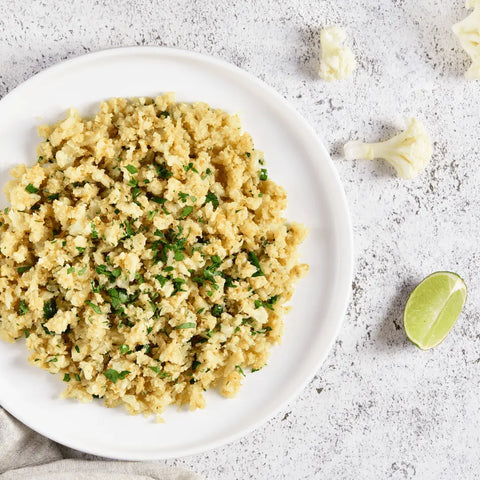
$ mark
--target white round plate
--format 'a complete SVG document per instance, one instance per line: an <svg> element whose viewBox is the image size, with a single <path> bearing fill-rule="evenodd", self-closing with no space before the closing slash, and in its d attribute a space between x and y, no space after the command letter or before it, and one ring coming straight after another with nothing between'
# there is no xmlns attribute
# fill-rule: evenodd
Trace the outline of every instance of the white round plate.
<svg viewBox="0 0 480 480"><path fill-rule="evenodd" d="M274 415L298 394L311 379L324 360L340 328L349 296L352 273L352 235L346 199L336 171L326 150L312 129L288 103L264 83L237 67L199 54L179 50L153 47L131 47L104 51L69 60L44 71L25 82L0 101L0 178L3 183L7 180L9 169L19 163L33 164L36 158L35 149L39 139L35 128L42 123L58 121L69 107L77 107L83 115L93 113L101 100L113 97L152 96L168 91L175 91L180 102L203 101L232 113L240 113L245 130L252 135L256 148L263 150L270 177L286 188L289 199L287 218L302 222L310 227L309 237L301 248L302 260L310 264L309 275L300 281L292 303L293 309L285 319L286 326L282 345L274 347L268 366L256 373L249 373L236 399L225 399L215 392L208 392L206 409L190 412L172 407L164 414L165 424L158 424L151 418L129 416L123 408L107 409L98 400L88 405L58 398L64 386L61 379L28 364L24 340L11 345L0 341L0 405L32 429L60 443L85 452L112 458L131 460L159 459L193 454L222 445L249 432Z"/></svg>

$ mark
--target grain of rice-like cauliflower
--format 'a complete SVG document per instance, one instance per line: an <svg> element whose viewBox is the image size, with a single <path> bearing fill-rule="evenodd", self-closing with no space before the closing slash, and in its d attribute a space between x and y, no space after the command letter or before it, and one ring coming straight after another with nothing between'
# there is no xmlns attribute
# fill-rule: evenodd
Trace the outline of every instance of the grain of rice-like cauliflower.
<svg viewBox="0 0 480 480"><path fill-rule="evenodd" d="M103 103L94 118L82 118L73 108L60 123L39 127L43 139L38 148L38 162L31 168L18 164L5 191L12 206L0 214L0 338L12 342L25 335L31 363L58 375L65 383L64 396L87 402L99 396L109 408L123 404L131 414L161 414L169 404L187 405L192 409L205 407L204 391L215 386L226 398L237 394L245 372L262 368L267 362L272 345L280 342L283 326L282 317L298 279L307 273L308 266L299 263L297 249L306 236L306 229L297 223L288 223L282 215L288 201L284 190L268 178L262 152L255 149L251 137L242 131L239 118L202 103L175 103L173 93L155 98L113 99Z"/></svg>

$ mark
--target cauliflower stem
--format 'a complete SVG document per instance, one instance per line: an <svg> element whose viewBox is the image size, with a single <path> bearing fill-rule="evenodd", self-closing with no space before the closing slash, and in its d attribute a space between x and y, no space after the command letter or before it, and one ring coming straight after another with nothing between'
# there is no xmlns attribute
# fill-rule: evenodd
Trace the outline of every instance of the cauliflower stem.
<svg viewBox="0 0 480 480"><path fill-rule="evenodd" d="M407 129L403 132L384 142L370 143L364 143L360 141L352 141L347 143L344 147L345 156L348 160L361 159L372 160L376 158L384 159L394 167L399 177L406 179L411 179L418 175L426 166L430 160L432 155L432 145L431 140L423 124L419 121L413 118L408 121Z"/></svg>

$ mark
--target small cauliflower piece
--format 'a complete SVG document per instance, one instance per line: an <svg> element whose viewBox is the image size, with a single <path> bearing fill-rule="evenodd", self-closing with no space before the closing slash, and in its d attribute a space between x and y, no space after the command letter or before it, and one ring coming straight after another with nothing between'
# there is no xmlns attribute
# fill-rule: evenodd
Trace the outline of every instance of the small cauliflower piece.
<svg viewBox="0 0 480 480"><path fill-rule="evenodd" d="M470 80L480 79L480 0L467 0L466 8L474 8L473 12L467 17L453 26L452 29L454 33L458 38L462 47L472 59L472 63L470 67L465 73L465 77Z"/></svg>
<svg viewBox="0 0 480 480"><path fill-rule="evenodd" d="M347 37L345 32L340 26L331 26L323 29L321 33L321 41L322 55L319 73L320 77L327 81L341 80L347 77L353 72L357 65L353 52L349 47L344 45L344 43Z"/></svg>
<svg viewBox="0 0 480 480"><path fill-rule="evenodd" d="M359 141L352 141L347 143L344 147L345 156L348 160L361 159L372 160L376 158L384 159L394 167L399 177L406 179L411 179L418 175L424 169L431 159L432 153L432 145L431 140L425 127L421 122L413 118L408 121L407 129L403 132L384 142L372 143L363 143Z"/></svg>

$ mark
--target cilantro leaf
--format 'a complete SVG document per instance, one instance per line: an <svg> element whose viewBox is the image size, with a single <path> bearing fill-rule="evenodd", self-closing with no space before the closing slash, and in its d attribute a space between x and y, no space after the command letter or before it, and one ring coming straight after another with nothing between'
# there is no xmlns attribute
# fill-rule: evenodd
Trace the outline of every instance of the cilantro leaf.
<svg viewBox="0 0 480 480"><path fill-rule="evenodd" d="M115 384L119 379L122 380L130 373L132 373L130 371L126 370L119 372L117 370L113 369L107 369L104 373L104 374L109 380Z"/></svg>

